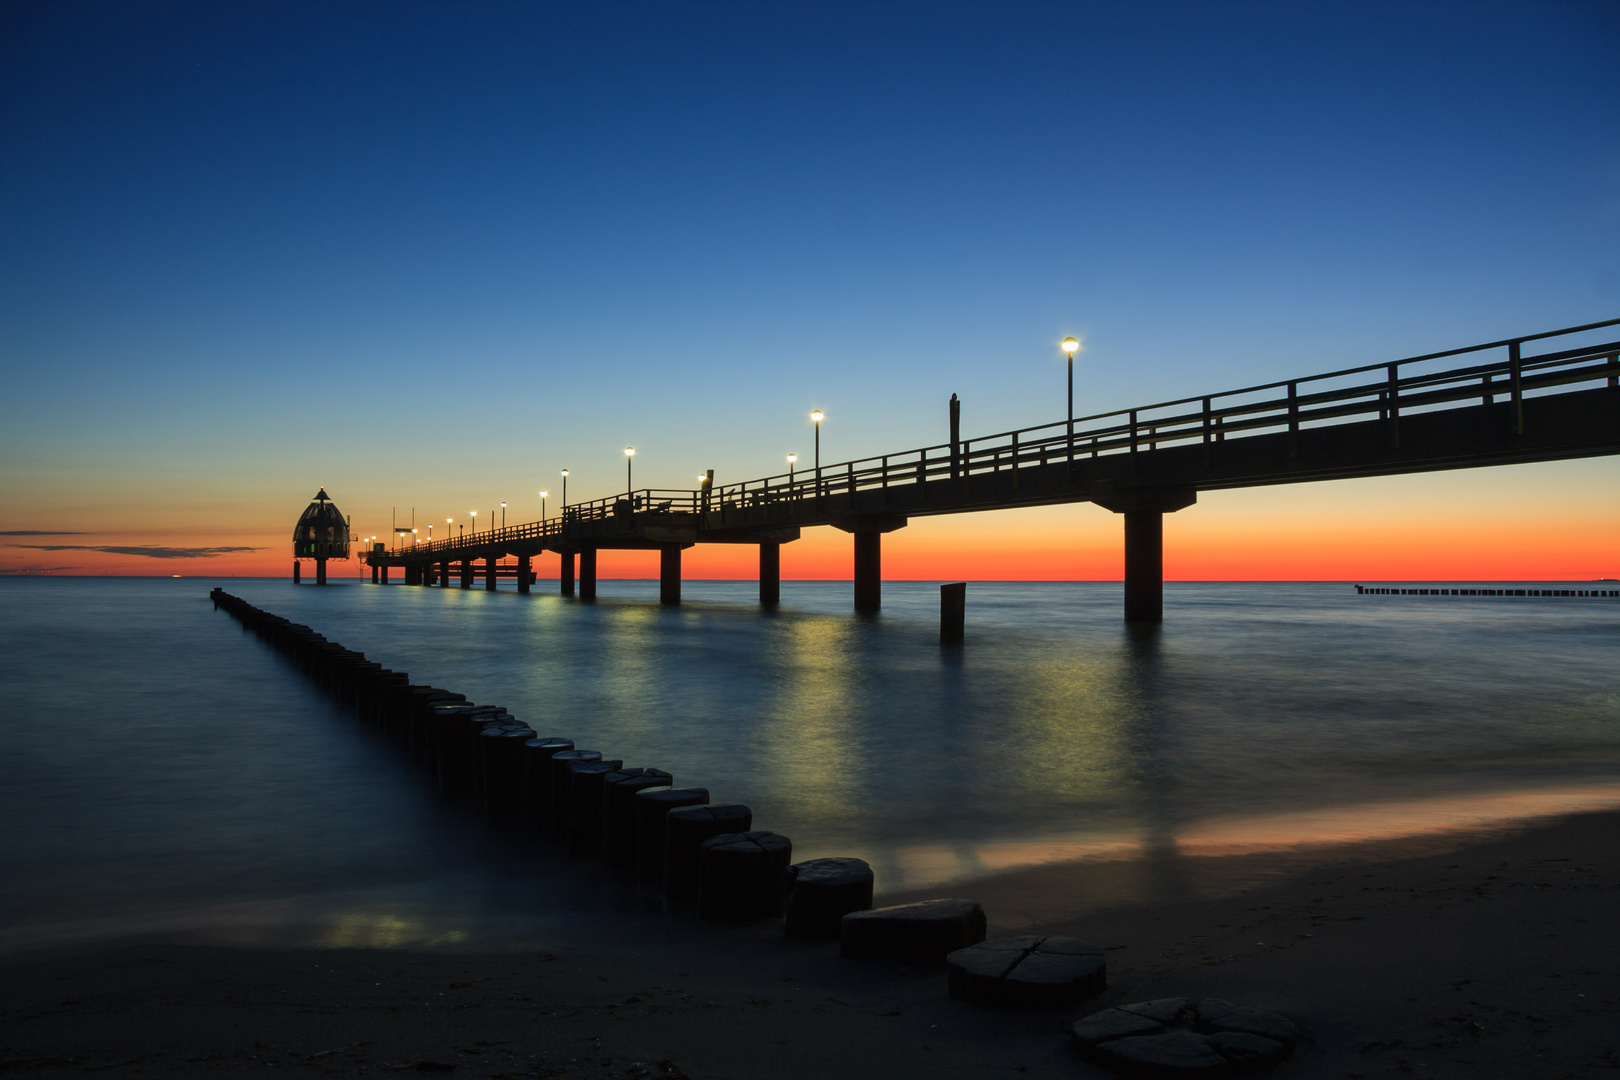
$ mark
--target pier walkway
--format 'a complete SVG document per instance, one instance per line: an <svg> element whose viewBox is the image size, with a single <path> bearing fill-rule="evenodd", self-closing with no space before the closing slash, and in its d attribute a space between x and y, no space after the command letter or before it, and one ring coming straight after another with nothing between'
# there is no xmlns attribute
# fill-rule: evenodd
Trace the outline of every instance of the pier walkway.
<svg viewBox="0 0 1620 1080"><path fill-rule="evenodd" d="M854 607L869 612L881 606L881 538L916 517L1088 501L1123 516L1125 549L1125 617L1129 622L1162 620L1162 517L1194 504L1200 491L1600 456L1620 452L1620 341L1578 344L1619 319L1452 350L1102 414L734 483L683 490L644 489L572 505L544 520L388 551L382 544L364 555L377 581L401 567L407 584L471 585L477 576L492 590L498 576L516 576L521 592L531 588L533 556L552 551L561 554L560 591L572 596L577 572L579 596L595 597L597 550L654 548L661 553L661 600L679 603L681 551L698 543L757 544L761 602L779 599L780 547L809 527L830 526L853 534Z"/></svg>

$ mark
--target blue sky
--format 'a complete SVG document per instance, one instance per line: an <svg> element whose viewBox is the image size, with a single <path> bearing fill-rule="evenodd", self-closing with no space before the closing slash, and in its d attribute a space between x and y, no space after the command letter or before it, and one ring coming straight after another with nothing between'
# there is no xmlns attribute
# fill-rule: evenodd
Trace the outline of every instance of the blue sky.
<svg viewBox="0 0 1620 1080"><path fill-rule="evenodd" d="M488 503L549 483L567 465L581 497L622 489L622 445L638 445L637 482L682 487L702 467L729 481L778 469L784 452L809 453L808 408L827 409L823 453L831 460L940 441L950 392L963 396L965 430L985 433L1061 417L1061 336L1081 335L1080 404L1098 411L1620 315L1620 7L1610 3L589 3L11 3L0 9L0 361L8 386L0 474L8 528L42 527L91 503L124 521L145 499L181 483L239 517L293 518L316 482L344 490L351 507Z"/></svg>

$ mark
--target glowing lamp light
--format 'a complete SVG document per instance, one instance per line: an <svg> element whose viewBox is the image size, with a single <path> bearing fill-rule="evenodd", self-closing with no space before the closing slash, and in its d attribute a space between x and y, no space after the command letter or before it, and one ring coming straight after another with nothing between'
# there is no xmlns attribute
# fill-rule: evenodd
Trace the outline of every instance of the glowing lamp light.
<svg viewBox="0 0 1620 1080"><path fill-rule="evenodd" d="M633 447L627 446L624 450L625 455L628 457L633 457L636 452Z"/></svg>
<svg viewBox="0 0 1620 1080"><path fill-rule="evenodd" d="M792 453L788 454L786 459L790 465L796 463L798 459L796 454Z"/></svg>
<svg viewBox="0 0 1620 1080"><path fill-rule="evenodd" d="M1075 337L1067 337L1061 343L1062 350L1071 357L1080 349L1080 343Z"/></svg>
<svg viewBox="0 0 1620 1080"><path fill-rule="evenodd" d="M818 409L812 411L810 414L810 418L813 423L819 424L824 418L824 413Z"/></svg>

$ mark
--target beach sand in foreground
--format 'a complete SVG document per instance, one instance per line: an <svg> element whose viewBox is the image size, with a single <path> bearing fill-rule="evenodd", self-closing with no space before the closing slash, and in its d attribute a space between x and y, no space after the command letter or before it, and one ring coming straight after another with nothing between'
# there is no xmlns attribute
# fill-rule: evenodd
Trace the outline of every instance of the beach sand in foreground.
<svg viewBox="0 0 1620 1080"><path fill-rule="evenodd" d="M381 1075L432 1071L472 1077L1099 1077L1109 1075L1077 1059L1065 1041L1069 1022L1105 1005L1166 996L1217 996L1288 1013L1303 1032L1296 1056L1267 1075L1279 1077L1613 1077L1620 1061L1620 813L1579 815L1512 835L1425 841L1424 852L1363 846L1308 853L1049 865L946 890L985 903L993 935L1037 931L1078 936L1108 949L1110 987L1099 999L1044 1013L979 1010L948 998L941 969L838 960L835 942L785 941L770 926L716 927L683 915L622 917L519 949L492 951L265 948L153 939L12 954L0 962L0 1071L34 1078L102 1071L118 1076ZM1155 876L1149 894L1180 898L1118 905L1111 897L1142 894L1142 875Z"/></svg>

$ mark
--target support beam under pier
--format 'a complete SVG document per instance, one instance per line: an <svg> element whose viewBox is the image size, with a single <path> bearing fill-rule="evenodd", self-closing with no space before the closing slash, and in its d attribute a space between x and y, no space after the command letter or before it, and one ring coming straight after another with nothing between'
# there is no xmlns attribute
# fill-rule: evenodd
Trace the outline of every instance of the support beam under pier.
<svg viewBox="0 0 1620 1080"><path fill-rule="evenodd" d="M1163 621L1163 513L1156 511L1127 511L1124 515L1124 599L1125 621L1135 623L1157 623Z"/></svg>
<svg viewBox="0 0 1620 1080"><path fill-rule="evenodd" d="M444 560L439 563L439 585L447 589L450 585L450 560Z"/></svg>
<svg viewBox="0 0 1620 1080"><path fill-rule="evenodd" d="M906 516L898 514L864 514L833 520L833 526L854 535L854 607L857 612L877 612L881 605L881 534L898 530L907 524Z"/></svg>
<svg viewBox="0 0 1620 1080"><path fill-rule="evenodd" d="M296 558L293 563L293 575L292 579L294 584L299 584L301 580L301 567L299 562ZM373 581L375 584L376 578L376 568L373 566Z"/></svg>
<svg viewBox="0 0 1620 1080"><path fill-rule="evenodd" d="M465 590L471 588L473 576L473 561L469 558L464 557L461 561L460 584L460 588Z"/></svg>
<svg viewBox="0 0 1620 1080"><path fill-rule="evenodd" d="M518 558L518 592L525 595L531 591L531 556L521 554Z"/></svg>
<svg viewBox="0 0 1620 1080"><path fill-rule="evenodd" d="M881 605L881 532L874 530L862 530L854 532L854 609L859 612L877 612Z"/></svg>
<svg viewBox="0 0 1620 1080"><path fill-rule="evenodd" d="M597 550L593 547L585 547L579 551L579 597L583 600L594 600L597 595Z"/></svg>
<svg viewBox="0 0 1620 1080"><path fill-rule="evenodd" d="M1158 623L1163 621L1163 515L1195 504L1196 490L1189 488L1118 488L1112 484L1096 484L1091 491L1092 502L1124 517L1125 563L1124 599L1125 621L1129 623Z"/></svg>
<svg viewBox="0 0 1620 1080"><path fill-rule="evenodd" d="M575 553L571 551L562 551L560 555L559 582L560 596L573 596L575 592Z"/></svg>
<svg viewBox="0 0 1620 1080"><path fill-rule="evenodd" d="M484 571L485 582L484 587L486 591L496 591L496 573L497 555L486 556Z"/></svg>
<svg viewBox="0 0 1620 1080"><path fill-rule="evenodd" d="M665 604L679 604L681 600L681 560L682 544L661 544L659 548L660 554L660 603Z"/></svg>
<svg viewBox="0 0 1620 1080"><path fill-rule="evenodd" d="M326 558L316 558L316 585L324 586L327 582L326 563Z"/></svg>
<svg viewBox="0 0 1620 1080"><path fill-rule="evenodd" d="M780 558L781 546L779 542L764 541L759 544L759 599L762 604L777 604L780 600Z"/></svg>

